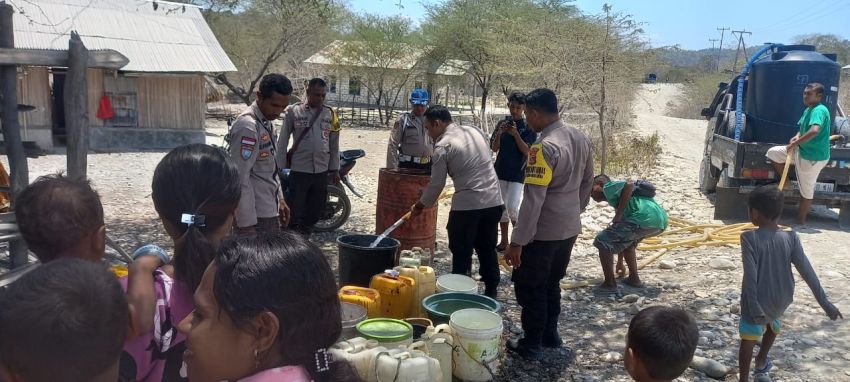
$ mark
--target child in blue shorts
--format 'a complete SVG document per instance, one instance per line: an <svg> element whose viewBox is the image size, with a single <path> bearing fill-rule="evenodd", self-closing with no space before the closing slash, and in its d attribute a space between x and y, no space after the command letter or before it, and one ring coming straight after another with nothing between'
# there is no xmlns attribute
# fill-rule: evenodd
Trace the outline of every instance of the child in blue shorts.
<svg viewBox="0 0 850 382"><path fill-rule="evenodd" d="M603 271L604 281L596 287L595 292L604 295L619 294L613 263L614 254L618 255L617 273L622 276L625 272L623 261L624 257L630 273L624 283L631 286L639 288L643 286L639 276L636 255L636 247L643 239L660 234L668 227L668 217L666 212L652 197L635 194L636 184L632 181L613 181L606 175L602 174L595 177L590 196L597 202L605 201L617 210L610 226L598 234L593 244L599 251L599 256Z"/></svg>
<svg viewBox="0 0 850 382"><path fill-rule="evenodd" d="M791 267L793 265L812 291L815 297L830 319L835 320L843 317L837 308L829 302L816 274L804 253L799 237L794 231L782 231L777 224L783 208L783 193L774 186L764 186L752 191L748 201L750 220L758 229L742 233L741 240L743 267L743 275L741 299L741 315L739 326L741 341L739 356L740 382L748 381L754 346L761 340L760 350L756 358L753 372L756 377L767 377L772 365L768 353L781 328L781 317L793 299L795 282Z"/></svg>

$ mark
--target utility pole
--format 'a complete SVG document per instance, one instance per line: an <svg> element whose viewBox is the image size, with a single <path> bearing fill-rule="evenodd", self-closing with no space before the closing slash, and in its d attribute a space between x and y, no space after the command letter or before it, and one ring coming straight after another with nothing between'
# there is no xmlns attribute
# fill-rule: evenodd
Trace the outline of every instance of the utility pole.
<svg viewBox="0 0 850 382"><path fill-rule="evenodd" d="M720 70L722 59L723 42L725 34L725 30L726 31L731 29L728 27L724 27L722 28L717 28L717 30L721 32L721 35L720 44L718 48L717 59L717 63L718 73Z"/></svg>
<svg viewBox="0 0 850 382"><path fill-rule="evenodd" d="M736 54L735 61L732 68L733 72L737 71L737 63L742 49L745 56L746 56L746 45L744 41L744 35L751 35L752 33L745 30L738 31L731 31L733 35L737 35L738 39L738 45L736 50Z"/></svg>
<svg viewBox="0 0 850 382"><path fill-rule="evenodd" d="M712 51L713 51L715 47L715 43L719 40L717 39L709 39L709 40L712 44ZM710 64L708 70L714 73L715 69L710 67ZM719 66L718 67L719 69Z"/></svg>

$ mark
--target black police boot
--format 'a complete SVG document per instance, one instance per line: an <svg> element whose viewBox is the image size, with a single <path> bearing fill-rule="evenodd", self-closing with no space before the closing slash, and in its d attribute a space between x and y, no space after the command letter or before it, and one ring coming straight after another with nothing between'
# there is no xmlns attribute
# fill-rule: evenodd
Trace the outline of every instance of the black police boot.
<svg viewBox="0 0 850 382"><path fill-rule="evenodd" d="M541 360L543 356L542 349L539 344L535 346L526 344L525 338L517 340L509 340L506 345L507 349L517 354L526 360L537 361Z"/></svg>
<svg viewBox="0 0 850 382"><path fill-rule="evenodd" d="M542 340L542 346L548 348L559 348L563 346L563 341L560 337L557 331L553 332L548 332L548 331L544 333Z"/></svg>

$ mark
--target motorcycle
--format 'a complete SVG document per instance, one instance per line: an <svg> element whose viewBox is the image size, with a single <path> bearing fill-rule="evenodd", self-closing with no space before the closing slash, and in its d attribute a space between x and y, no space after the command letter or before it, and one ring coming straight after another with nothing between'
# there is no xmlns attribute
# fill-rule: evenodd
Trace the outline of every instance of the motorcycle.
<svg viewBox="0 0 850 382"><path fill-rule="evenodd" d="M351 211L351 203L343 185L349 189L353 194L359 198L364 196L356 190L352 184L349 177L349 173L356 163L356 160L365 156L365 151L360 149L340 151L340 182L336 182L329 176L328 181L327 198L324 210L320 216L319 220L314 227L314 232L330 232L339 228L346 222L350 215ZM281 179L284 185L288 184L289 178L290 170L286 169L281 171ZM291 199L289 192L291 188L287 187L285 192L287 199Z"/></svg>

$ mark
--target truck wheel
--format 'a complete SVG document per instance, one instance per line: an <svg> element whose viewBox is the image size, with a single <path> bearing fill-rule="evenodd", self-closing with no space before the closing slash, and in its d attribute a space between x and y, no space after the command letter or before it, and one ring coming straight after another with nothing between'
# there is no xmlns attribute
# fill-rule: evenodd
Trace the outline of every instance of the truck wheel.
<svg viewBox="0 0 850 382"><path fill-rule="evenodd" d="M715 175L713 167L708 156L705 156L701 162L700 166L699 175L699 188L702 193L707 194L714 193L718 182L719 178Z"/></svg>

